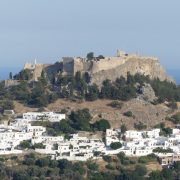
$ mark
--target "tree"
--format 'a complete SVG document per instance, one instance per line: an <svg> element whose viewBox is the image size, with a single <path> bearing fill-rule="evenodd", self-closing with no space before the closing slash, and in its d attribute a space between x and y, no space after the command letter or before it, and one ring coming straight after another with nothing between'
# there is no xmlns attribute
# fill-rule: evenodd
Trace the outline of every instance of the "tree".
<svg viewBox="0 0 180 180"><path fill-rule="evenodd" d="M14 104L12 100L4 99L6 100L1 101L0 104L0 108L3 110L10 110L14 109Z"/></svg>
<svg viewBox="0 0 180 180"><path fill-rule="evenodd" d="M44 158L36 160L36 165L40 167L44 167L49 165L50 163L50 159L48 158Z"/></svg>
<svg viewBox="0 0 180 180"><path fill-rule="evenodd" d="M137 165L135 168L135 172L140 176L142 176L146 175L147 171L146 167L141 165Z"/></svg>
<svg viewBox="0 0 180 180"><path fill-rule="evenodd" d="M127 130L126 126L124 125L125 124L121 125L120 130L121 128L121 133L124 134Z"/></svg>
<svg viewBox="0 0 180 180"><path fill-rule="evenodd" d="M180 123L180 112L176 113L176 114L172 116L170 120L175 124L176 124Z"/></svg>
<svg viewBox="0 0 180 180"><path fill-rule="evenodd" d="M87 84L90 83L91 78L88 72L85 72L84 75L84 79Z"/></svg>
<svg viewBox="0 0 180 180"><path fill-rule="evenodd" d="M178 161L174 163L174 167L176 171L180 171L180 161Z"/></svg>
<svg viewBox="0 0 180 180"><path fill-rule="evenodd" d="M45 107L47 106L49 102L48 103L49 98L49 94L47 92L46 94L45 88L41 82L37 82L34 88L32 89L31 98L29 98L28 103L30 105L32 105L38 107Z"/></svg>
<svg viewBox="0 0 180 180"><path fill-rule="evenodd" d="M128 117L132 117L133 115L134 114L130 111L128 111L123 114Z"/></svg>
<svg viewBox="0 0 180 180"><path fill-rule="evenodd" d="M9 75L9 79L12 80L13 78L12 72L10 72Z"/></svg>
<svg viewBox="0 0 180 180"><path fill-rule="evenodd" d="M48 85L47 84L47 80L45 74L45 72L43 70L41 73L41 78L40 76L39 80L43 85L44 86Z"/></svg>
<svg viewBox="0 0 180 180"><path fill-rule="evenodd" d="M111 156L105 155L107 156L103 156L103 160L109 163L113 161L112 160Z"/></svg>
<svg viewBox="0 0 180 180"><path fill-rule="evenodd" d="M26 69L25 69L21 71L13 77L15 78L13 79L18 80L26 80L27 81L31 79L32 78L32 74L30 70Z"/></svg>
<svg viewBox="0 0 180 180"><path fill-rule="evenodd" d="M31 166L29 165L34 165L35 163L35 159L33 158L26 158L23 163L23 164L27 165Z"/></svg>
<svg viewBox="0 0 180 180"><path fill-rule="evenodd" d="M89 161L87 163L88 170L89 169L93 171L97 171L98 169L98 165L96 163Z"/></svg>
<svg viewBox="0 0 180 180"><path fill-rule="evenodd" d="M100 131L104 131L105 133L106 129L110 129L111 128L110 123L106 120L104 119L102 119L94 123L93 127L98 130Z"/></svg>
<svg viewBox="0 0 180 180"><path fill-rule="evenodd" d="M23 149L27 149L31 148L31 144L29 140L25 140L21 142L19 146Z"/></svg>
<svg viewBox="0 0 180 180"><path fill-rule="evenodd" d="M58 161L54 160L51 160L49 166L49 167L54 168L56 168L58 165Z"/></svg>
<svg viewBox="0 0 180 180"><path fill-rule="evenodd" d="M110 147L114 150L120 149L122 146L123 145L119 142L114 142L110 144Z"/></svg>
<svg viewBox="0 0 180 180"><path fill-rule="evenodd" d="M23 170L17 171L13 174L13 180L31 180L31 178L24 169Z"/></svg>
<svg viewBox="0 0 180 180"><path fill-rule="evenodd" d="M173 175L172 170L167 168L164 168L161 173L164 179L171 180L175 179L173 177Z"/></svg>
<svg viewBox="0 0 180 180"><path fill-rule="evenodd" d="M159 147L155 149L152 151L155 153L172 153L174 151L171 149L164 149Z"/></svg>
<svg viewBox="0 0 180 180"><path fill-rule="evenodd" d="M123 103L116 100L114 101L113 101L108 105L114 108L121 109L123 105Z"/></svg>
<svg viewBox="0 0 180 180"><path fill-rule="evenodd" d="M134 123L134 128L138 130L146 129L147 127L148 126L142 123L144 122L137 122L139 123Z"/></svg>
<svg viewBox="0 0 180 180"><path fill-rule="evenodd" d="M86 173L86 169L84 167L82 162L75 162L77 163L73 164L73 170L78 172L82 175L84 175Z"/></svg>
<svg viewBox="0 0 180 180"><path fill-rule="evenodd" d="M61 170L70 169L72 168L72 163L69 161L65 159L60 160L58 162L58 166Z"/></svg>
<svg viewBox="0 0 180 180"><path fill-rule="evenodd" d="M101 59L103 59L106 58L102 55L100 55L96 58Z"/></svg>
<svg viewBox="0 0 180 180"><path fill-rule="evenodd" d="M87 100L93 101L98 99L99 94L99 90L97 86L98 85L92 84L94 85L88 86L88 92L86 96L87 98Z"/></svg>
<svg viewBox="0 0 180 180"><path fill-rule="evenodd" d="M161 173L158 169L157 171L152 171L149 176L149 180L162 180L163 179L161 175Z"/></svg>
<svg viewBox="0 0 180 180"><path fill-rule="evenodd" d="M171 135L172 133L172 129L169 127L165 128L165 127L161 129L160 135L167 136Z"/></svg>
<svg viewBox="0 0 180 180"><path fill-rule="evenodd" d="M131 72L128 72L127 75L127 84L133 85L135 82L134 76L129 73Z"/></svg>
<svg viewBox="0 0 180 180"><path fill-rule="evenodd" d="M89 52L87 55L87 59L90 60L92 60L94 57L94 52Z"/></svg>
<svg viewBox="0 0 180 180"><path fill-rule="evenodd" d="M109 81L108 79L104 81L103 84L102 88L101 89L101 97L104 98L111 98L111 89L112 85L110 81L110 79Z"/></svg>
<svg viewBox="0 0 180 180"><path fill-rule="evenodd" d="M34 144L33 147L35 149L45 149L45 145L44 145L41 143L36 143L38 144Z"/></svg>
<svg viewBox="0 0 180 180"><path fill-rule="evenodd" d="M75 75L76 84L77 83L81 80L81 72L79 71L77 71Z"/></svg>
<svg viewBox="0 0 180 180"><path fill-rule="evenodd" d="M69 117L72 122L72 127L78 130L83 130L85 131L88 130L86 131L90 130L90 126L89 122L90 122L92 118L90 114L89 109L86 108L81 110L75 111L77 112L72 111Z"/></svg>

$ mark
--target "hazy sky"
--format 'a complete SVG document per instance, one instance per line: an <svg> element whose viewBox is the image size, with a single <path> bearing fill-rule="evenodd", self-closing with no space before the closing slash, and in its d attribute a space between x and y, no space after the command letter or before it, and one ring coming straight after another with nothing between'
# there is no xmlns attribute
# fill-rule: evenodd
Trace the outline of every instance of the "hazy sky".
<svg viewBox="0 0 180 180"><path fill-rule="evenodd" d="M162 64L169 69L180 68L180 0L152 0L148 1L142 0L58 0L0 0L0 67L21 67L26 61L30 61L36 58L40 62L56 62L63 56L85 56L87 52L92 51L96 54L111 55L115 55L117 48L122 49L128 52L139 52L139 54L156 56L160 58Z"/></svg>

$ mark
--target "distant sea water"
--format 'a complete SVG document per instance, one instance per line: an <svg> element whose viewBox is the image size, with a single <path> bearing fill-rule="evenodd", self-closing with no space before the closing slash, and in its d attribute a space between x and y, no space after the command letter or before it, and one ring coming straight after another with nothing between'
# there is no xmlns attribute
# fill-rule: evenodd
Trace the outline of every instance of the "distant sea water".
<svg viewBox="0 0 180 180"><path fill-rule="evenodd" d="M20 71L21 69L21 67L3 67L5 68L0 67L0 80L3 80L9 78L9 73L12 72L13 74L14 75ZM179 70L177 69L168 69L167 72L176 82L179 86L180 84L180 68Z"/></svg>
<svg viewBox="0 0 180 180"><path fill-rule="evenodd" d="M9 74L11 71L13 75L17 74L21 69L20 67L0 67L0 80L4 80L9 78Z"/></svg>
<svg viewBox="0 0 180 180"><path fill-rule="evenodd" d="M180 85L180 69L170 69L166 71L168 72L167 73L175 80L178 85Z"/></svg>

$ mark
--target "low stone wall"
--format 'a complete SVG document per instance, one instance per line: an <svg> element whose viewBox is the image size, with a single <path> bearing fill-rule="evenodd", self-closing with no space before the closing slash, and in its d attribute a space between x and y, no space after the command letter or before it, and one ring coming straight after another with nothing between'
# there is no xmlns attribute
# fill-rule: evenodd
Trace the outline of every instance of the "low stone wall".
<svg viewBox="0 0 180 180"><path fill-rule="evenodd" d="M16 86L20 84L20 81L16 80L5 80L4 82L5 84L6 89L7 88L12 86Z"/></svg>

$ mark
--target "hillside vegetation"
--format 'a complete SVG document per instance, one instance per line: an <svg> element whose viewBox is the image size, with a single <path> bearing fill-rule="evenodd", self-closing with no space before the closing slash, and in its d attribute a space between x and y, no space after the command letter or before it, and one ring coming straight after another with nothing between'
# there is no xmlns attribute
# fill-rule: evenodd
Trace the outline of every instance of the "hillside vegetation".
<svg viewBox="0 0 180 180"><path fill-rule="evenodd" d="M156 104L168 101L172 103L180 100L180 87L170 82L165 81L161 81L158 79L151 80L148 76L137 74L133 76L129 73L127 75L127 80L123 77L117 78L115 82L111 82L110 80L105 80L100 88L95 84L90 84L90 77L87 72L83 75L78 71L74 77L70 76L63 76L60 74L55 74L53 80L49 83L45 76L43 72L38 82L34 82L29 83L26 79L28 79L28 73L23 71L14 77L20 77L23 79L19 85L6 89L5 89L1 83L1 93L0 95L2 100L9 99L13 100L17 100L25 105L32 107L45 107L59 98L66 98L72 100L80 100L93 101L99 99L106 99L127 101L137 97L138 94L142 94L141 90L145 83L151 85L158 99L152 103ZM7 108L4 103L1 107Z"/></svg>

